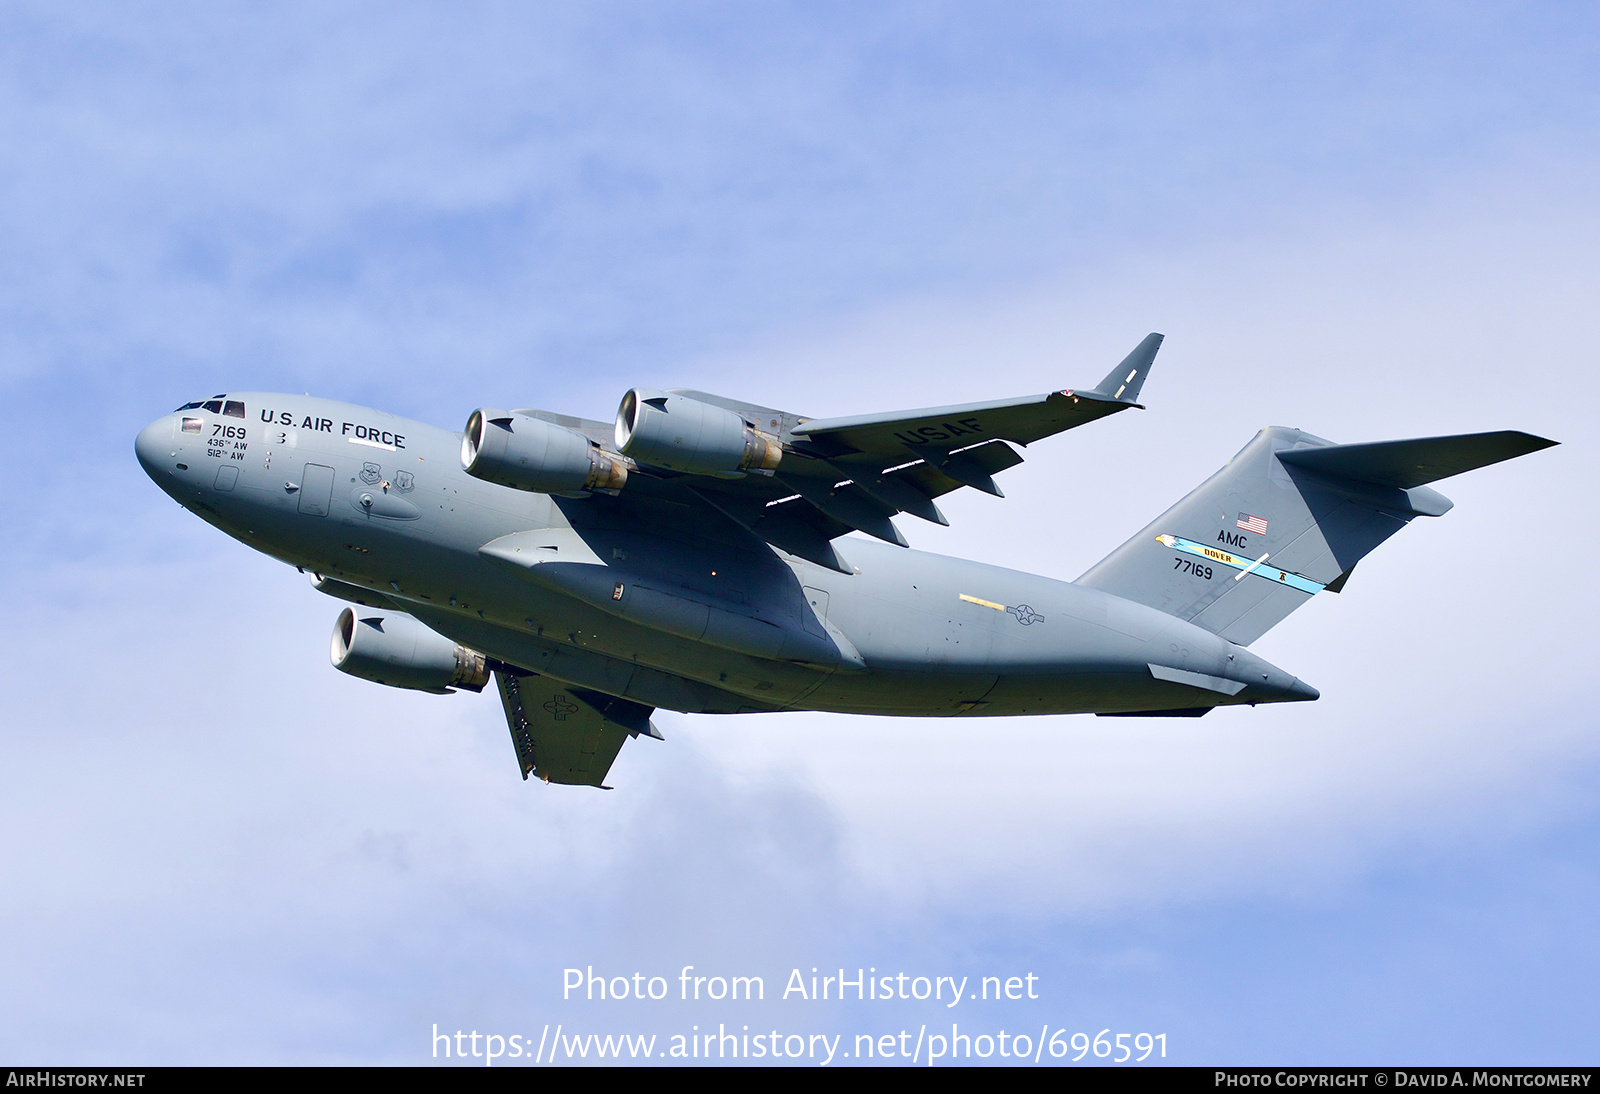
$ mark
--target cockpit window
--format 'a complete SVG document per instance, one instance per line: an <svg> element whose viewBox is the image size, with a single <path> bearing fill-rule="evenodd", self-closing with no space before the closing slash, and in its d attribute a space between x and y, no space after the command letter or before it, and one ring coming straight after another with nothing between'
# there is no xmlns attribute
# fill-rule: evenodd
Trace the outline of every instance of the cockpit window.
<svg viewBox="0 0 1600 1094"><path fill-rule="evenodd" d="M218 395L209 400L188 402L176 409L175 413L189 410L200 409L230 417L242 419L246 417L246 408L244 402L237 400L227 400L224 395Z"/></svg>
<svg viewBox="0 0 1600 1094"><path fill-rule="evenodd" d="M202 420L198 418L185 417L182 421L182 432L187 433L200 434L203 424Z"/></svg>

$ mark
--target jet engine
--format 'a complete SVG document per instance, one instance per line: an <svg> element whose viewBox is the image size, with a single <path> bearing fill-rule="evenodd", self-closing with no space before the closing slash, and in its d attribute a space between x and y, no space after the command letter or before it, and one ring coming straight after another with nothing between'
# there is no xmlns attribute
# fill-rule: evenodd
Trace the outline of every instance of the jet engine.
<svg viewBox="0 0 1600 1094"><path fill-rule="evenodd" d="M617 492L627 483L627 461L604 451L581 433L529 416L485 408L472 412L463 435L461 457L464 470L474 477L517 489L542 493L581 495L594 491Z"/></svg>
<svg viewBox="0 0 1600 1094"><path fill-rule="evenodd" d="M615 439L617 450L637 463L684 473L737 479L747 472L769 473L778 466L784 450L776 437L758 431L733 411L681 395L636 388L624 394L616 420Z"/></svg>
<svg viewBox="0 0 1600 1094"><path fill-rule="evenodd" d="M368 610L360 617L348 606L339 615L332 635L331 658L334 668L359 678L393 687L446 694L456 687L479 692L488 683L490 670L486 656L443 637L413 617L400 612Z"/></svg>

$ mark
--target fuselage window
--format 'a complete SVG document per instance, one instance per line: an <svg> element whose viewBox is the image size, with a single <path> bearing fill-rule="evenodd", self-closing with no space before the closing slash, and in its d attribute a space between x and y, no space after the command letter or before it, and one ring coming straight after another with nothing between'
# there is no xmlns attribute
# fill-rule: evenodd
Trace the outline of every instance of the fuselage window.
<svg viewBox="0 0 1600 1094"><path fill-rule="evenodd" d="M199 418L185 417L182 421L181 431L185 433L199 434L202 430L203 421Z"/></svg>
<svg viewBox="0 0 1600 1094"><path fill-rule="evenodd" d="M221 413L222 409L222 402L219 400L212 400L204 403L203 408L212 413Z"/></svg>
<svg viewBox="0 0 1600 1094"><path fill-rule="evenodd" d="M229 400L224 404L223 415L242 419L246 417L245 407L242 401Z"/></svg>

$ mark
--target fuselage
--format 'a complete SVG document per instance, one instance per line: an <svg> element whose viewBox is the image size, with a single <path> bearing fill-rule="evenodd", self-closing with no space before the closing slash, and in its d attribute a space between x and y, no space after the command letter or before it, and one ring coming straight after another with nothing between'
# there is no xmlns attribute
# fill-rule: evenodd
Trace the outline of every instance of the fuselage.
<svg viewBox="0 0 1600 1094"><path fill-rule="evenodd" d="M461 434L370 409L306 396L240 392L201 401L154 421L139 434L135 450L148 475L180 504L237 539L286 563L386 598L440 633L500 661L580 686L673 710L727 713L805 709L897 715L996 715L1140 712L1316 698L1316 692L1243 648L1155 609L1072 583L864 540L844 540L855 573L844 574L783 554L675 492L671 481L629 489L622 496L556 497L484 482L462 471ZM740 649L738 641L652 625L652 616L624 611L620 600L636 590L717 618L758 617L762 627L789 628L793 646L849 650L834 662ZM557 561L616 582L618 606L571 595L540 573L558 573Z"/></svg>

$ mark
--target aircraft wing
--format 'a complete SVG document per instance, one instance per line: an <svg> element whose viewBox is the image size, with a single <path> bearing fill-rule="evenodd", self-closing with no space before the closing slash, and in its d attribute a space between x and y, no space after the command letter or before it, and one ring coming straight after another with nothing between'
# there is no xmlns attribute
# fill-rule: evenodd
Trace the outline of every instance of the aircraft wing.
<svg viewBox="0 0 1600 1094"><path fill-rule="evenodd" d="M949 524L934 499L966 485L1002 497L993 476L1023 461L1015 448L1139 405L1137 399L1164 337L1152 332L1097 385L1019 398L832 419L816 419L698 391L635 388L624 395L613 430L602 423L533 409L474 411L464 438L463 461L469 474L508 486L584 501L585 514L568 513L575 526L636 517L654 526L681 524L690 537L747 540L749 533L780 550L844 573L852 572L831 541L856 530L901 546L909 545L891 518L904 512L940 525Z"/></svg>
<svg viewBox="0 0 1600 1094"><path fill-rule="evenodd" d="M523 779L533 774L550 783L604 787L603 780L627 738L641 733L660 738L648 719L654 709L622 699L570 686L535 674L521 674L501 667L494 672Z"/></svg>
<svg viewBox="0 0 1600 1094"><path fill-rule="evenodd" d="M1030 397L844 418L814 420L798 425L790 432L823 457L868 455L903 464L909 451L914 456L964 449L996 438L1024 445L1137 405L1138 394L1164 336L1152 333L1095 388L1084 391L1067 389Z"/></svg>
<svg viewBox="0 0 1600 1094"><path fill-rule="evenodd" d="M737 482L690 475L679 480L706 502L779 549L842 572L851 572L830 541L855 529L900 546L909 545L889 518L904 512L938 524L949 524L933 499L966 485L1003 497L993 476L1023 461L1015 448L1133 407L1164 336L1152 332L1097 386L1086 390L1067 389L1022 398L835 419L806 419L697 392L682 392L738 412L750 420L783 423L784 456L770 477L751 475Z"/></svg>

